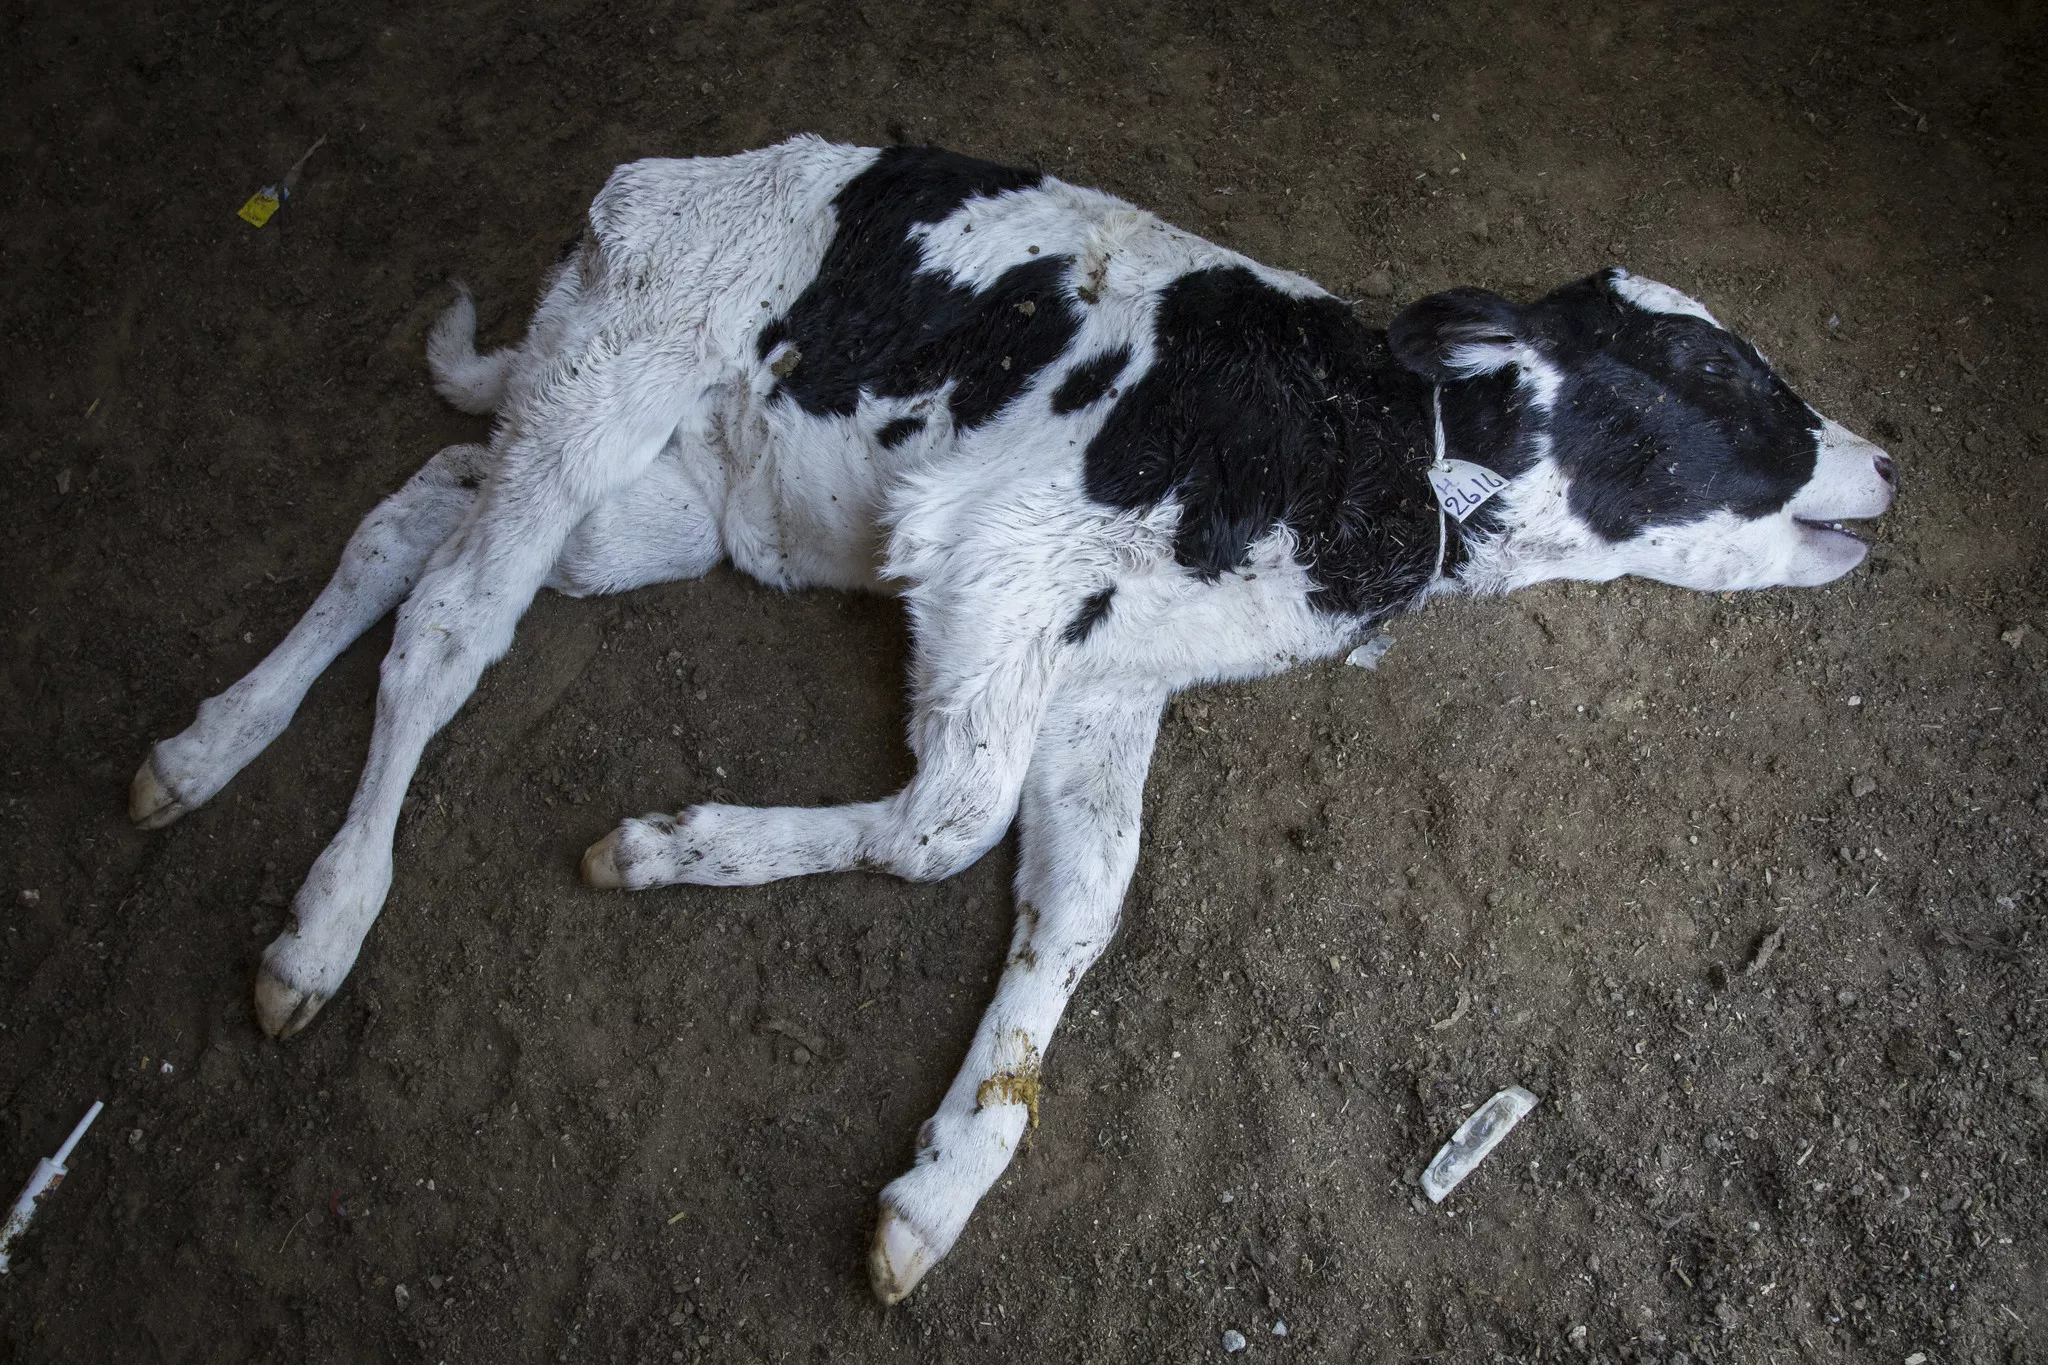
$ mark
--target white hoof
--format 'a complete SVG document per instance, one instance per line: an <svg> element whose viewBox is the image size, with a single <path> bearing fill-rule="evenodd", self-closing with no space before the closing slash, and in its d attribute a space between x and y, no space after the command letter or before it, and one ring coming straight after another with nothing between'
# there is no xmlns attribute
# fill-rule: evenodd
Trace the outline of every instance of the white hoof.
<svg viewBox="0 0 2048 1365"><path fill-rule="evenodd" d="M868 1262L871 1285L876 1297L885 1305L895 1305L909 1295L938 1258L912 1226L886 1201L881 1204L879 1220L871 1246Z"/></svg>
<svg viewBox="0 0 2048 1365"><path fill-rule="evenodd" d="M272 1038L285 1038L294 1035L309 1023L331 996L329 991L292 985L266 961L260 966L254 989L255 1009L262 1028Z"/></svg>
<svg viewBox="0 0 2048 1365"><path fill-rule="evenodd" d="M142 829L153 830L162 828L181 818L190 809L173 794L157 773L153 752L143 763L132 779L129 796L129 812L131 820Z"/></svg>
<svg viewBox="0 0 2048 1365"><path fill-rule="evenodd" d="M702 854L678 847L678 818L658 813L622 821L612 832L586 850L581 863L582 878L590 886L603 889L641 890L685 880L682 870L696 863Z"/></svg>
<svg viewBox="0 0 2048 1365"><path fill-rule="evenodd" d="M624 889L625 881L617 863L617 850L621 831L616 829L588 848L581 858L581 875L587 885L601 889Z"/></svg>

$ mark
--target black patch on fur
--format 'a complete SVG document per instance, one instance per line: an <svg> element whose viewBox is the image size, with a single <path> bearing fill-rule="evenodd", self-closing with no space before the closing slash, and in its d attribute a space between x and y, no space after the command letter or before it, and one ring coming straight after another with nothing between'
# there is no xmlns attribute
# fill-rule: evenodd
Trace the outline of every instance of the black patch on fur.
<svg viewBox="0 0 2048 1365"><path fill-rule="evenodd" d="M910 229L943 221L970 199L1036 187L1043 177L928 147L900 146L886 149L834 197L838 225L818 273L784 315L769 322L756 340L763 359L782 341L792 341L804 357L795 371L778 381L772 396L793 401L812 415L852 416L863 391L880 398L928 395L953 382L950 407L955 426L966 430L991 420L1043 369L1061 357L1079 325L1064 286L1072 258L1045 254L1008 269L984 292L953 283L944 275L918 273L922 255Z"/></svg>
<svg viewBox="0 0 2048 1365"><path fill-rule="evenodd" d="M878 429L876 436L878 444L885 449L893 449L926 427L925 418L905 416L891 420Z"/></svg>
<svg viewBox="0 0 2048 1365"><path fill-rule="evenodd" d="M1172 497L1183 508L1174 546L1177 560L1208 579L1245 565L1252 545L1283 523L1296 535L1296 554L1316 585L1312 603L1321 610L1371 618L1409 604L1430 579L1438 554L1438 508L1424 475L1432 450L1428 383L1396 363L1383 333L1364 325L1339 299L1288 296L1241 266L1191 272L1165 288L1156 315L1156 358L1144 376L1126 389L1086 452L1085 483L1090 497L1113 506L1140 510Z"/></svg>
<svg viewBox="0 0 2048 1365"><path fill-rule="evenodd" d="M1126 345L1077 365L1070 370L1052 396L1051 409L1055 415L1066 415L1092 405L1107 394L1130 361L1130 350Z"/></svg>
<svg viewBox="0 0 2048 1365"><path fill-rule="evenodd" d="M1116 589L1111 586L1093 594L1085 600L1079 611L1062 632L1061 638L1066 644L1077 645L1085 641L1108 615Z"/></svg>

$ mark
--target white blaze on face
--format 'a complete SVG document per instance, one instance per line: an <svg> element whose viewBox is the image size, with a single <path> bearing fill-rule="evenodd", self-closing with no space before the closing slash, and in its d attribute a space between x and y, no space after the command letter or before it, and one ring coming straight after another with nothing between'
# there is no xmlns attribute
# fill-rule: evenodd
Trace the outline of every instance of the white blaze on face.
<svg viewBox="0 0 2048 1365"><path fill-rule="evenodd" d="M1612 292L1645 311L1695 317L1718 328L1723 326L1700 302L1665 284L1617 270L1609 282Z"/></svg>

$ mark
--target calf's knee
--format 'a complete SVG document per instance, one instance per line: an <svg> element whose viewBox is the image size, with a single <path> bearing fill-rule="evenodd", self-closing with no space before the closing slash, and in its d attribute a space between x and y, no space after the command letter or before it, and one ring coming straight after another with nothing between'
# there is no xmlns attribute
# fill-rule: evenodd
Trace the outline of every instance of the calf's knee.
<svg viewBox="0 0 2048 1365"><path fill-rule="evenodd" d="M928 818L904 821L891 830L875 851L874 860L898 877L919 882L943 880L969 867L1000 840L1009 823L1009 811L974 807L945 812Z"/></svg>

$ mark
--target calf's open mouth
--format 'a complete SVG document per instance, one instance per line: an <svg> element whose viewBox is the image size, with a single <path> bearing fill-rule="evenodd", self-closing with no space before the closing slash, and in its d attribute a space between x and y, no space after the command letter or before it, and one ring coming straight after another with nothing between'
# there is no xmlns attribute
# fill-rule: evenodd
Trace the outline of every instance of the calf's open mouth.
<svg viewBox="0 0 2048 1365"><path fill-rule="evenodd" d="M1855 528L1838 519L1823 519L1795 516L1793 519L1796 524L1813 531L1838 534L1860 542L1864 539Z"/></svg>

